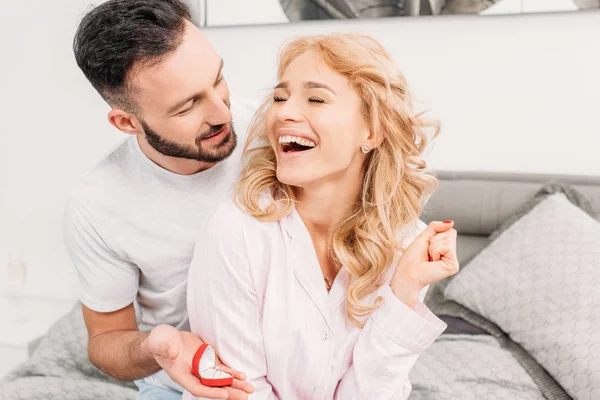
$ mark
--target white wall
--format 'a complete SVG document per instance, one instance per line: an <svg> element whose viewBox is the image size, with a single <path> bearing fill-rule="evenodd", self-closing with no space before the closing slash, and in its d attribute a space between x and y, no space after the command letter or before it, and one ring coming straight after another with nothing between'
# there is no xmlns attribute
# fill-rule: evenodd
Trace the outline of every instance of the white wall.
<svg viewBox="0 0 600 400"><path fill-rule="evenodd" d="M75 297L77 289L77 279L64 251L61 236L61 218L65 193L75 180L81 177L122 135L109 127L106 119L107 107L86 81L76 65L72 55L71 44L76 27L88 3L80 0L60 0L52 1L36 0L27 2L15 1L2 1L0 7L1 22L0 27L0 116L1 120L0 129L0 290L6 285L6 262L8 253L20 252L28 268L27 292L42 296Z"/></svg>
<svg viewBox="0 0 600 400"><path fill-rule="evenodd" d="M266 94L274 81L277 49L284 38L296 35L337 31L354 31L372 34L381 40L400 65L417 95L442 121L442 133L430 158L430 166L440 169L515 171L600 175L600 163L597 155L600 144L600 131L595 120L600 101L600 54L596 38L600 37L600 11L566 14L527 15L499 17L443 17L379 20L376 24L366 20L292 24L245 29L243 36L236 29L214 28L205 31L225 60L226 76L234 93L255 96L259 87Z"/></svg>
<svg viewBox="0 0 600 400"><path fill-rule="evenodd" d="M291 35L333 31L363 31L377 36L394 55L420 98L442 118L443 132L429 158L431 167L443 169L518 171L600 175L598 157L600 138L596 117L600 99L600 58L597 41L600 36L600 12L573 14L500 17L445 17L366 21L345 21L242 28L212 28L206 32L224 58L227 78L234 94L253 97L266 94L274 81L276 51L282 40ZM105 152L123 137L106 123L107 108L76 67L70 47L74 31L87 2L79 0L2 2L0 32L1 57L0 74L0 291L5 283L7 254L14 251L23 254L29 272L26 293L71 298L77 297L77 279L63 248L61 236L61 216L65 193Z"/></svg>
<svg viewBox="0 0 600 400"><path fill-rule="evenodd" d="M232 26L256 24L259 20L265 23L284 23L289 21L282 8L279 0L252 0L250 7L248 0L186 0L189 1L197 1L202 8L206 3L207 19L207 26ZM240 12L233 12L236 10L240 10Z"/></svg>

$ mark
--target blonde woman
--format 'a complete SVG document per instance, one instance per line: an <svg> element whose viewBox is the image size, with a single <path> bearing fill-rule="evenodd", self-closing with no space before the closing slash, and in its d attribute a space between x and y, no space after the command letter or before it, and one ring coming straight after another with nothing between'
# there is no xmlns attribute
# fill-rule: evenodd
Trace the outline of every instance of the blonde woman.
<svg viewBox="0 0 600 400"><path fill-rule="evenodd" d="M427 129L437 133L437 125L414 113L406 81L387 52L373 38L357 35L331 35L300 38L286 45L280 56L279 82L255 118L245 151L246 162L235 199L221 206L201 229L188 278L188 308L192 332L214 346L223 363L245 372L249 383L254 386L253 399L406 399L411 391L408 374L418 357L444 330L446 326L421 303L423 291L429 284L457 272L456 237L452 221L431 223L427 228L419 219L422 205L437 183L423 172L425 164L420 155L428 143Z"/></svg>

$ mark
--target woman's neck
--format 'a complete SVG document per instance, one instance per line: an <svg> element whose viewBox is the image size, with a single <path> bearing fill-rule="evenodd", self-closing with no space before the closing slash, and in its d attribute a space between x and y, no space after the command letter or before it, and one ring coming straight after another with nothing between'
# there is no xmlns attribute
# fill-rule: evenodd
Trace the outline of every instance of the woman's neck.
<svg viewBox="0 0 600 400"><path fill-rule="evenodd" d="M354 178L347 177L333 181L325 182L302 188L296 188L295 193L298 201L296 208L305 225L313 238L320 240L328 240L337 228L352 212L360 196L360 192L362 188L362 173L361 176Z"/></svg>

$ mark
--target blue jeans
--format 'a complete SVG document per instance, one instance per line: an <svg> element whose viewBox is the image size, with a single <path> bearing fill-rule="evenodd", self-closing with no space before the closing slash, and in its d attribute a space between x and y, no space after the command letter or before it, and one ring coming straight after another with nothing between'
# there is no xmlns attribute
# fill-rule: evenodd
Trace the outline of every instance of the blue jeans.
<svg viewBox="0 0 600 400"><path fill-rule="evenodd" d="M182 396L182 393L172 389L164 388L152 385L148 383L143 379L134 381L139 390L136 396L136 400L181 400Z"/></svg>

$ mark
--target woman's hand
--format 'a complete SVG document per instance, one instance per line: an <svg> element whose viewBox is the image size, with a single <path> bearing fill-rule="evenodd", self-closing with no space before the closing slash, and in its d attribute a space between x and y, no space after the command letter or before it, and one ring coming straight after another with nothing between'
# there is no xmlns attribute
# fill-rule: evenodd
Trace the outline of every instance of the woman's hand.
<svg viewBox="0 0 600 400"><path fill-rule="evenodd" d="M404 252L399 262L391 282L391 288L395 295L409 307L414 308L419 300L419 294L424 287L457 273L459 269L459 264L456 252L456 242L457 232L453 228L453 221L438 222L433 220L427 227L410 245Z"/></svg>

